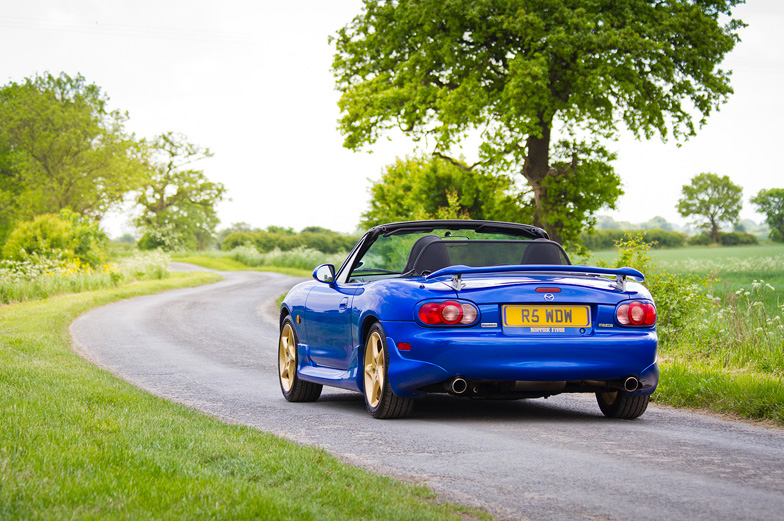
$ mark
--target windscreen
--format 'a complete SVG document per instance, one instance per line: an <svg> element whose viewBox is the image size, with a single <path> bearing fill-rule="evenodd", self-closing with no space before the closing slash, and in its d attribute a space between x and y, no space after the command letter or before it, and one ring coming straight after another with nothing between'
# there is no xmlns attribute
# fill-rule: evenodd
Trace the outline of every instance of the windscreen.
<svg viewBox="0 0 784 521"><path fill-rule="evenodd" d="M379 236L355 264L349 275L349 282L361 282L383 278L419 275L432 272L447 266L460 264L472 266L516 265L524 263L525 252L528 245L538 242L506 234L486 234L471 230L436 230L423 233L408 233ZM562 250L558 247L559 258L552 258L550 264L570 264ZM553 244L546 240L545 244ZM532 264L538 262L526 262Z"/></svg>

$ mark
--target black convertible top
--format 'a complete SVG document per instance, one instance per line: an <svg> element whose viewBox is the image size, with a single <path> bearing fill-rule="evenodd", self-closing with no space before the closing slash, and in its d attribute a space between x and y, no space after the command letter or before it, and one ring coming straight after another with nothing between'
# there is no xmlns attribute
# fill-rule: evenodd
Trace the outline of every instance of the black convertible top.
<svg viewBox="0 0 784 521"><path fill-rule="evenodd" d="M546 231L536 226L516 223L481 220L455 220L438 220L412 221L392 223L375 226L368 231L368 235L374 238L380 235L386 236L398 234L413 233L426 233L437 229L460 230L472 230L483 233L497 233L533 239L541 238L550 239Z"/></svg>

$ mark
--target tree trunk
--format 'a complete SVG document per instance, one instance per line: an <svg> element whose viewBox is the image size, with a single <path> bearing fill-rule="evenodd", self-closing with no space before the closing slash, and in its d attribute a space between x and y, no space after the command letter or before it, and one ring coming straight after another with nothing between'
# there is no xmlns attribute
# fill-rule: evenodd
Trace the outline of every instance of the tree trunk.
<svg viewBox="0 0 784 521"><path fill-rule="evenodd" d="M522 174L526 179L531 187L534 197L534 225L545 229L554 241L562 243L562 237L559 230L548 219L548 209L546 201L546 190L542 185L550 171L549 158L549 151L551 132L550 125L541 121L541 137L532 135L528 137L526 142L527 154L523 167Z"/></svg>
<svg viewBox="0 0 784 521"><path fill-rule="evenodd" d="M719 240L719 223L712 218L710 219L711 231L711 237L714 244L718 244Z"/></svg>

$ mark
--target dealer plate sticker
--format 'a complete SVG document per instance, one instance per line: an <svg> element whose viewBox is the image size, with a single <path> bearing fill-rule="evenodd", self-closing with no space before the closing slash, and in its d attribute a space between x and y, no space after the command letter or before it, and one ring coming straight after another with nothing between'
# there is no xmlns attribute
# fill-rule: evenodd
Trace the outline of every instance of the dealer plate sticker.
<svg viewBox="0 0 784 521"><path fill-rule="evenodd" d="M591 328L591 322L590 305L504 305L503 310L503 327L508 328L525 328L525 332L538 333L564 333L574 328Z"/></svg>

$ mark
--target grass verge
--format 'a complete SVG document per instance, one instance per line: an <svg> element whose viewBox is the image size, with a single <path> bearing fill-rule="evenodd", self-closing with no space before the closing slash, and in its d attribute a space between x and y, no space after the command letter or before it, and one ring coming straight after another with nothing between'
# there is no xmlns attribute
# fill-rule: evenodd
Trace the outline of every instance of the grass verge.
<svg viewBox="0 0 784 521"><path fill-rule="evenodd" d="M656 402L679 407L701 408L751 419L765 419L784 426L784 379L776 375L744 369L729 370L722 365L710 360L697 361L664 358L660 363L662 374L660 385L654 396Z"/></svg>
<svg viewBox="0 0 784 521"><path fill-rule="evenodd" d="M488 518L484 513L434 501L434 494L427 488L403 484L342 464L323 450L298 445L249 428L226 425L195 411L152 396L90 364L71 351L68 327L74 318L88 310L117 300L184 286L192 286L220 279L212 273L187 273L165 279L0 307L0 519L434 519Z"/></svg>
<svg viewBox="0 0 784 521"><path fill-rule="evenodd" d="M227 257L210 257L202 255L194 255L180 256L174 255L173 261L188 263L220 271L258 271L275 272L297 277L309 277L313 274L311 271L295 268L271 266L250 267L235 260Z"/></svg>

